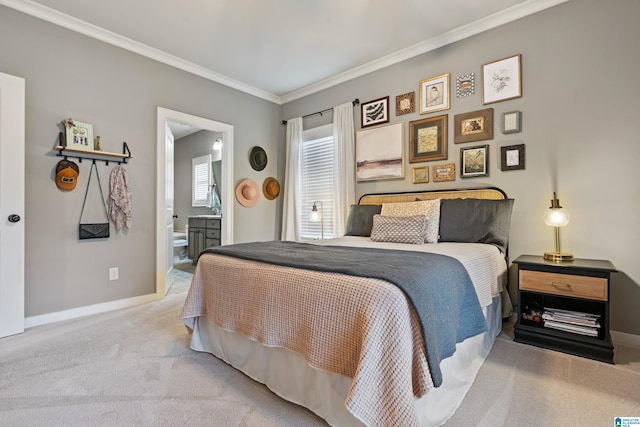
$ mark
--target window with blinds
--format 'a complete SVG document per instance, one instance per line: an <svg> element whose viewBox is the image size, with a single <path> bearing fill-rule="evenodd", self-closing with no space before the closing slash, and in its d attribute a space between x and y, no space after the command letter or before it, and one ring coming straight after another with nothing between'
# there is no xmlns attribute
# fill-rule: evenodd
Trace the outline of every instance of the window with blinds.
<svg viewBox="0 0 640 427"><path fill-rule="evenodd" d="M327 238L334 237L333 232L335 205L333 192L334 184L335 168L332 126L328 125L308 130L303 132L303 141L301 145L301 207L302 211L301 218L301 237L306 239ZM321 219L317 222L310 221L310 214L315 201Z"/></svg>
<svg viewBox="0 0 640 427"><path fill-rule="evenodd" d="M206 206L209 187L211 184L211 154L197 157L192 159L192 206L195 207Z"/></svg>

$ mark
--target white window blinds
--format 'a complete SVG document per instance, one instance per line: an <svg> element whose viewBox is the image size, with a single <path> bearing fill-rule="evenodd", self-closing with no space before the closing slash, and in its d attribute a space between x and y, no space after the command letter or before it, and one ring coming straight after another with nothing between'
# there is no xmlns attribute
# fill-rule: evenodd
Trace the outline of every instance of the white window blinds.
<svg viewBox="0 0 640 427"><path fill-rule="evenodd" d="M327 238L333 237L335 204L333 190L334 186L335 168L332 127L329 125L309 130L303 132L303 141L301 147L301 181L302 195L301 206L302 210L301 221L301 237L313 239L322 237ZM320 212L320 221L314 223L310 219L310 215L314 202L319 202L316 207Z"/></svg>
<svg viewBox="0 0 640 427"><path fill-rule="evenodd" d="M206 206L209 187L211 184L211 154L200 156L192 159L192 207Z"/></svg>

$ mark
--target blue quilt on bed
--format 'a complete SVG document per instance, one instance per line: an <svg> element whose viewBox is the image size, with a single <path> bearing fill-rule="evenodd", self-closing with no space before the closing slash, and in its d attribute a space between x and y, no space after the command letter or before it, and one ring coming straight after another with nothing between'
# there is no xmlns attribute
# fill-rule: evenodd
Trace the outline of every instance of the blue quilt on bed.
<svg viewBox="0 0 640 427"><path fill-rule="evenodd" d="M422 327L428 362L434 385L438 387L442 382L442 374L439 366L440 361L454 354L456 343L489 330L467 270L458 260L444 255L412 251L336 246L324 246L288 241L270 241L238 244L208 248L201 253L213 253L291 267L380 279L396 285L405 293L414 306Z"/></svg>

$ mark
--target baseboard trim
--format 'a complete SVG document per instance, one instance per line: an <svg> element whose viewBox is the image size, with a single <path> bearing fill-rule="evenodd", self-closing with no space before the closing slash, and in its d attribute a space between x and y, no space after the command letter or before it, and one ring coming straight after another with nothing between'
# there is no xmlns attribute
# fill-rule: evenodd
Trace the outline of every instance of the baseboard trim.
<svg viewBox="0 0 640 427"><path fill-rule="evenodd" d="M92 305L65 310L36 316L26 317L24 321L24 325L25 329L51 323L83 317L89 315L102 313L118 309L131 307L155 301L159 299L156 293L146 295Z"/></svg>
<svg viewBox="0 0 640 427"><path fill-rule="evenodd" d="M611 338L614 344L614 346L618 344L640 349L640 335L631 334L615 331L611 331Z"/></svg>

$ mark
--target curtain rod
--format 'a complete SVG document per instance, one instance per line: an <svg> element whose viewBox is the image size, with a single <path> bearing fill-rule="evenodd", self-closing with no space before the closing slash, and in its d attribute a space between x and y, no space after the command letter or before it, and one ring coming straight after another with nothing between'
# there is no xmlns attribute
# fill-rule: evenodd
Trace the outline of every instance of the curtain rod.
<svg viewBox="0 0 640 427"><path fill-rule="evenodd" d="M316 115L322 115L322 114L333 110L333 108L329 108L324 110L302 116L303 119L309 117ZM353 106L358 105L360 102L358 98L357 98L352 101ZM283 120L281 124L285 125L287 124L287 120Z"/></svg>

